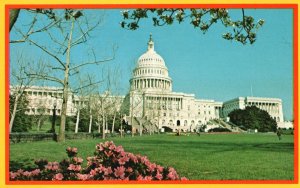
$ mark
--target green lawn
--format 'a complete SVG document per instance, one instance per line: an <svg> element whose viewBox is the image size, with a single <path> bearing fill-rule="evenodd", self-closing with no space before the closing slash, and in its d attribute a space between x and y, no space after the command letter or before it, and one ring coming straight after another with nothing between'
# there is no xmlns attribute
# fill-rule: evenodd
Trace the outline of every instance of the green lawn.
<svg viewBox="0 0 300 188"><path fill-rule="evenodd" d="M201 180L203 179L208 180L266 180L293 180L294 171L294 144L292 135L284 135L280 141L275 134L208 134L185 136L161 135L152 136L117 138L111 138L118 145L122 145L126 151L134 153L148 156L151 162L155 162L164 166L173 166L181 176L185 176L190 179ZM68 140L64 143L58 143L49 141L29 143L12 144L10 148L10 165L15 168L21 165L30 165L36 159L45 158L51 161L58 161L67 157L64 149L68 146L78 147L79 155L84 158L93 154L96 143L104 141L99 139L92 139L90 140Z"/></svg>

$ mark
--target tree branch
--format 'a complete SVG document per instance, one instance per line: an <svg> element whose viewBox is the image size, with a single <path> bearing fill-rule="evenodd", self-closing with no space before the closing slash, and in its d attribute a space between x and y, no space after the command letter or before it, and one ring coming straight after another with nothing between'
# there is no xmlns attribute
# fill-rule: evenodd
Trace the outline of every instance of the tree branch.
<svg viewBox="0 0 300 188"><path fill-rule="evenodd" d="M114 55L113 57L107 59L95 61L93 62L86 62L70 68L70 70L73 70L86 65L95 64L97 65L101 63L106 63L104 62L110 61L114 59Z"/></svg>
<svg viewBox="0 0 300 188"><path fill-rule="evenodd" d="M63 85L63 83L64 85L63 80L58 79L58 78L46 75L41 74L27 73L26 72L27 76L38 79L42 79L52 81L59 83Z"/></svg>
<svg viewBox="0 0 300 188"><path fill-rule="evenodd" d="M49 55L55 59L61 64L63 68L66 68L64 62L62 62L59 58L44 47L41 46L32 40L28 39L29 42L33 44L39 48L43 51L47 53Z"/></svg>

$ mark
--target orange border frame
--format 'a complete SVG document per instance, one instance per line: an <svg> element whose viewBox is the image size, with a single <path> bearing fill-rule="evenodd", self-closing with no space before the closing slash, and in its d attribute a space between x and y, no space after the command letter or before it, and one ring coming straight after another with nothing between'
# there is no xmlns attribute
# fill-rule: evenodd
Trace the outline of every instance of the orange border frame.
<svg viewBox="0 0 300 188"><path fill-rule="evenodd" d="M210 5L206 4L96 4L92 5L76 4L71 5L67 4L54 5L48 4L41 5L37 4L22 5L14 4L12 5L5 5L5 63L6 61L5 68L5 87L6 91L5 96L6 120L5 133L5 168L5 181L6 185L56 185L60 184L63 185L78 184L76 185L85 184L157 184L299 184L298 173L298 124L298 5L296 4L214 4ZM30 8L76 8L97 9L138 8L192 8L228 8L232 9L241 8L257 8L261 9L265 8L272 9L292 9L293 11L293 81L294 117L294 180L199 180L177 181L10 181L9 178L9 108L9 9L14 8Z"/></svg>

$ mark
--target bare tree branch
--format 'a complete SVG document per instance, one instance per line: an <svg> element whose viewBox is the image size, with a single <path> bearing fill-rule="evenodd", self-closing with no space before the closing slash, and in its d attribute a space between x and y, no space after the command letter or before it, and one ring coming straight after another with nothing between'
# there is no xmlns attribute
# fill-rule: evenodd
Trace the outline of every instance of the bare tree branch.
<svg viewBox="0 0 300 188"><path fill-rule="evenodd" d="M58 78L43 74L42 74L26 73L28 77L31 77L36 79L40 79L52 81L59 83L63 85L64 85L63 80L58 79Z"/></svg>
<svg viewBox="0 0 300 188"><path fill-rule="evenodd" d="M29 42L33 44L39 48L43 51L47 53L49 55L55 59L61 64L63 68L66 68L64 62L63 62L55 55L45 48L46 47L41 46L32 40L28 39Z"/></svg>

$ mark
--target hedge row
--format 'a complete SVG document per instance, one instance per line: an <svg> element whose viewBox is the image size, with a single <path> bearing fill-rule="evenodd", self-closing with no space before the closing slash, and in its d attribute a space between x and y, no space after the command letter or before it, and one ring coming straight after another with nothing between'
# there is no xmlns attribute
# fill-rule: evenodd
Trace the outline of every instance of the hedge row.
<svg viewBox="0 0 300 188"><path fill-rule="evenodd" d="M10 143L30 142L40 141L55 140L56 140L57 136L56 134L50 133L11 133L10 136ZM98 138L102 136L102 134L100 133L66 133L65 135L66 139L85 139ZM105 136L109 137L112 135L107 135Z"/></svg>

